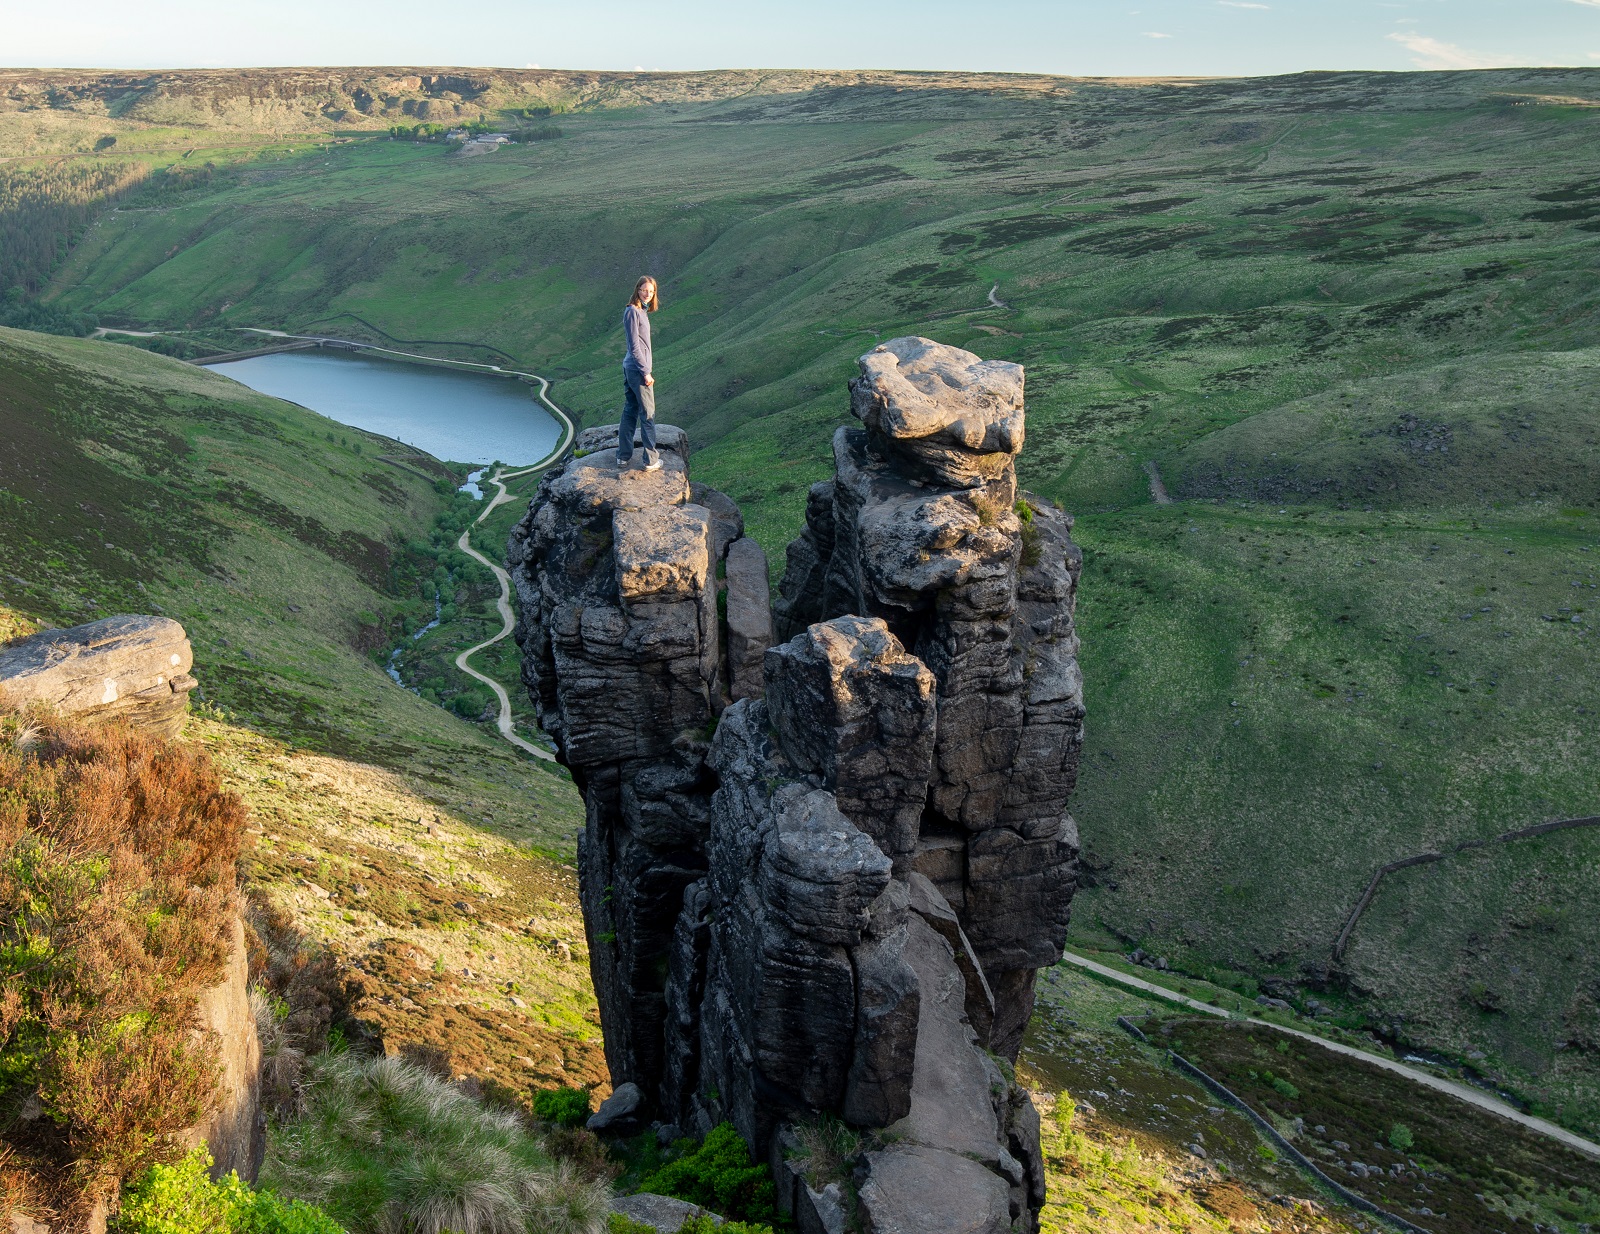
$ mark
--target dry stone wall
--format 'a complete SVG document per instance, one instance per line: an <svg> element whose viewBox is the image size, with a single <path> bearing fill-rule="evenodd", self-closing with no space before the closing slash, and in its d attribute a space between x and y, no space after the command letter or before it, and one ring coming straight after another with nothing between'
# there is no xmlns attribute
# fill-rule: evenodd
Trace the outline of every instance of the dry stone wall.
<svg viewBox="0 0 1600 1234"><path fill-rule="evenodd" d="M526 685L587 803L578 867L593 969L616 1097L605 1117L616 1130L655 1121L693 1132L730 1120L778 1177L780 1201L803 1229L993 1233L1031 1227L1044 1194L1036 1112L1005 1075L1031 1010L1035 970L1058 959L1076 879L1077 835L1065 808L1076 773L1083 714L1072 613L1079 561L1065 513L1016 491L1014 460L1024 441L1023 370L920 339L895 339L865 356L850 396L861 427L835 437L836 479L811 491L805 533L790 546L780 600L769 612L766 562L728 498L690 482L684 434L661 426L662 471L617 470L614 427L580 435L574 459L543 481L509 544ZM837 1185L806 1172L802 1126L829 1114L869 1133L856 1167L854 1212Z"/></svg>

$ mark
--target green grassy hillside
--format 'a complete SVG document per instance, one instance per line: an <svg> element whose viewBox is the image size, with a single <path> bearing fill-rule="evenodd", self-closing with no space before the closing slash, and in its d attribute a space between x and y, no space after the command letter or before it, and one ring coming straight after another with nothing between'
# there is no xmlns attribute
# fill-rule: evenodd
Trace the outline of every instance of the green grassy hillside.
<svg viewBox="0 0 1600 1234"><path fill-rule="evenodd" d="M160 612L183 622L195 647L195 669L206 698L238 722L299 746L393 768L436 781L454 806L473 798L514 823L524 840L563 851L570 846L576 799L567 783L537 771L486 730L459 720L390 682L369 652L390 646L400 612L421 607L408 586L433 519L449 502L422 467L438 466L397 443L344 428L291 404L269 399L205 370L119 345L0 330L0 605L33 621L64 626L117 612Z"/></svg>
<svg viewBox="0 0 1600 1234"><path fill-rule="evenodd" d="M438 586L462 612L440 632L462 644L499 625L461 554L427 554L430 538L454 542L452 483L439 484L437 463L393 442L343 427L204 370L117 344L0 330L0 640L124 611L165 613L183 622L194 645L194 670L204 695L185 735L205 747L252 810L252 839L240 868L256 926L293 972L306 971L293 997L329 1000L395 1052L419 1048L524 1097L529 1085L607 1085L570 858L583 811L572 785L507 747L487 724L471 723L392 683L376 660L426 610L422 592Z"/></svg>
<svg viewBox="0 0 1600 1234"><path fill-rule="evenodd" d="M575 96L558 139L465 160L438 147L367 139L277 161L236 163L184 194L128 198L87 232L52 281L53 304L162 328L264 326L490 345L559 380L555 396L592 423L615 413L618 302L640 270L659 273L666 301L657 326L661 414L695 434L697 476L731 491L774 556L799 525L805 485L828 474L828 431L847 416L843 383L874 338L914 332L1028 365L1030 417L1023 480L1076 512L1087 555L1081 614L1092 729L1076 811L1095 873L1076 918L1085 940L1112 938L1338 1006L1405 1040L1452 1051L1577 1124L1600 1127L1600 1057L1584 1032L1600 980L1593 891L1600 841L1592 831L1478 852L1388 880L1339 964L1331 942L1375 867L1412 853L1600 807L1591 588L1600 527L1592 369L1600 348L1600 69L1313 75L1248 81L998 83L892 77L729 90L727 74L697 97L694 78L650 79L651 106Z"/></svg>

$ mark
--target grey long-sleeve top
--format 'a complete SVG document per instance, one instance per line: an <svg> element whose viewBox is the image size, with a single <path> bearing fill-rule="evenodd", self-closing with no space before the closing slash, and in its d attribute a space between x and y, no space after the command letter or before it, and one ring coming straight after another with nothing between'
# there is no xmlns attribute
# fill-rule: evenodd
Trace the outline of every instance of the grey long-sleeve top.
<svg viewBox="0 0 1600 1234"><path fill-rule="evenodd" d="M648 314L641 308L631 304L624 308L623 325L626 343L623 366L642 376L650 376L652 372L651 332Z"/></svg>

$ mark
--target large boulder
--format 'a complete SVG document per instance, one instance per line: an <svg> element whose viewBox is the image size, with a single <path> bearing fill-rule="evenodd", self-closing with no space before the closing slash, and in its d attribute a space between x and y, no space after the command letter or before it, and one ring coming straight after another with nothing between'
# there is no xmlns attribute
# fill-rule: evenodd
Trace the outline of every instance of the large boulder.
<svg viewBox="0 0 1600 1234"><path fill-rule="evenodd" d="M973 353L920 337L903 337L887 341L860 358L860 376L851 382L852 411L868 429L875 451L913 478L957 488L978 488L1006 471L1024 442L1023 368L1005 361L983 361Z"/></svg>
<svg viewBox="0 0 1600 1234"><path fill-rule="evenodd" d="M861 1186L859 1200L873 1234L1011 1234L1014 1228L1007 1183L980 1163L959 1154L913 1143L895 1145L866 1155L866 1178Z"/></svg>
<svg viewBox="0 0 1600 1234"><path fill-rule="evenodd" d="M135 728L168 737L178 736L188 711L188 692L199 684L190 672L193 662L192 647L181 624L161 616L127 615L113 617L65 629L46 630L0 650L0 705L17 710L35 703L89 721L123 720Z"/></svg>
<svg viewBox="0 0 1600 1234"><path fill-rule="evenodd" d="M870 835L904 875L916 847L932 762L935 722L935 678L920 661L907 653L882 620L847 616L811 627L766 655L767 705L779 743L801 773L819 776L846 816Z"/></svg>

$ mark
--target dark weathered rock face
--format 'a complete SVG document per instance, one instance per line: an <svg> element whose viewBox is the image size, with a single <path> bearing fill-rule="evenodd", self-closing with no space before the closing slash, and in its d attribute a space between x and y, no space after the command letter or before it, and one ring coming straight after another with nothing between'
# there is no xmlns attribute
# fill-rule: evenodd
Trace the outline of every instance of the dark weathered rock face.
<svg viewBox="0 0 1600 1234"><path fill-rule="evenodd" d="M1017 499L1013 460L1023 440L1022 369L919 339L896 339L864 357L851 402L866 426L835 437L836 479L811 490L805 532L790 548L780 601L766 610L766 564L727 497L689 484L682 433L662 432L663 471L616 473L613 430L589 430L580 456L544 481L512 538L510 556L521 605L525 682L588 804L579 876L613 1083L637 1085L645 1113L688 1130L733 1121L757 1154L782 1164L791 1126L827 1113L894 1134L860 1163L862 1213L873 1230L996 1231L1031 1227L1044 1193L1035 1113L990 1055L1015 1056L1032 1004L1035 969L1058 960L1075 880L1076 833L1064 807L1075 777L1083 716L1072 611L1078 563L1067 516L1038 498ZM777 1170L781 1199L804 1228L830 1228L841 1210L836 1192L812 1189L791 1164ZM726 619L718 625L719 572L726 580Z"/></svg>
<svg viewBox="0 0 1600 1234"><path fill-rule="evenodd" d="M938 681L935 758L913 863L952 905L988 980L996 1005L988 1046L1014 1059L1032 1004L1034 971L1059 959L1076 878L1077 834L1065 807L1076 778L1082 733L1082 687L1072 615L1080 555L1070 540L1071 518L1040 498L1017 498L1013 459L1022 439L1022 369L919 339L900 339L868 353L852 386L853 405L866 430L839 429L833 444L838 478L811 491L805 533L791 545L777 610L779 639L842 613L881 617Z"/></svg>
<svg viewBox="0 0 1600 1234"><path fill-rule="evenodd" d="M97 722L110 719L126 720L131 726L168 737L177 737L187 713L188 694L198 683L191 675L192 649L182 625L168 618L142 615L115 616L76 627L43 631L0 651L0 704L15 710L37 702L65 714Z"/></svg>

